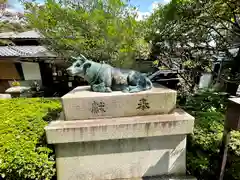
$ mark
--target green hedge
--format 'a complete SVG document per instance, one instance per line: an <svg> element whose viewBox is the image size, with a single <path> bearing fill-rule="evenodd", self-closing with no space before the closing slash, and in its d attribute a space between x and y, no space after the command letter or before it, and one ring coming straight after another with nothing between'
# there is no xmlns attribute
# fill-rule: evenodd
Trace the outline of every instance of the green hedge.
<svg viewBox="0 0 240 180"><path fill-rule="evenodd" d="M218 93L210 91L204 91L192 96L187 98L186 104L181 104L183 108L195 117L195 122L194 133L188 137L187 158L187 168L190 173L198 178L199 180L204 179L204 180L215 179L219 176L219 165L221 162L220 154L219 154L222 137L224 126L225 112L227 99L225 95ZM240 132L232 132L231 141L229 147L229 151L228 158L227 167L224 179L229 180L240 180Z"/></svg>
<svg viewBox="0 0 240 180"><path fill-rule="evenodd" d="M57 100L50 100L37 98L31 99L21 99L0 100L0 176L5 177L6 180L49 180L56 175L54 153L52 146L47 145L44 135L44 128L48 123L57 113L61 111L61 103ZM214 92L206 91L193 96L189 96L184 104L181 104L182 107L196 118L195 123L194 134L188 137L187 166L189 172L200 180L216 179L218 175L219 157L219 149L222 137L224 117L226 104L226 97ZM233 132L230 145L226 174L224 179L231 180L240 180L240 132Z"/></svg>
<svg viewBox="0 0 240 180"><path fill-rule="evenodd" d="M31 99L19 98L20 99L0 100L0 176L7 180L23 180L27 179L42 180L48 180L55 176L55 164L53 148L46 144L44 128L52 118L57 118L55 117L61 109L61 103L57 100L50 100L38 98Z"/></svg>

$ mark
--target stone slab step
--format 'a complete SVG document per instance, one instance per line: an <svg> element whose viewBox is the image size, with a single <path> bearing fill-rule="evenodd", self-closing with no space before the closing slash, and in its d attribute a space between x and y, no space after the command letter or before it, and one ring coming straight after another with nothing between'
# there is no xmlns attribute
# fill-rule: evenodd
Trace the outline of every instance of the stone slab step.
<svg viewBox="0 0 240 180"><path fill-rule="evenodd" d="M173 113L169 114L158 115L140 116L128 117L105 119L82 120L80 121L52 121L45 129L48 143L53 144L73 142L80 142L97 141L115 139L139 138L144 137L162 136L169 135L174 135L187 134L192 133L194 124L194 119L192 116L180 109L175 109Z"/></svg>
<svg viewBox="0 0 240 180"><path fill-rule="evenodd" d="M197 178L190 176L170 176L164 177L166 176L162 176L158 177L150 177L138 178L122 179L114 179L117 180L197 180Z"/></svg>
<svg viewBox="0 0 240 180"><path fill-rule="evenodd" d="M170 113L174 110L176 106L176 102L177 92L164 87L155 85L153 89L137 93L124 93L119 91L110 93L99 93L90 91L90 87L86 86L78 87L73 90L62 97L62 103L64 111L65 120L84 120L88 119L109 118L123 117L134 116L153 115L158 114L166 114Z"/></svg>

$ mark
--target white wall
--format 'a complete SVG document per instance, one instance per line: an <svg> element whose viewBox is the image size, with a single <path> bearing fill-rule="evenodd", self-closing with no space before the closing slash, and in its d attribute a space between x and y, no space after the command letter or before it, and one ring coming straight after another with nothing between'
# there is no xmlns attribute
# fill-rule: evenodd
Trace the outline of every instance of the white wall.
<svg viewBox="0 0 240 180"><path fill-rule="evenodd" d="M202 75L200 79L199 88L208 88L210 86L212 79L212 74L210 73L206 73Z"/></svg>
<svg viewBox="0 0 240 180"><path fill-rule="evenodd" d="M25 80L41 80L41 75L39 65L38 63L26 62L22 62L22 67Z"/></svg>

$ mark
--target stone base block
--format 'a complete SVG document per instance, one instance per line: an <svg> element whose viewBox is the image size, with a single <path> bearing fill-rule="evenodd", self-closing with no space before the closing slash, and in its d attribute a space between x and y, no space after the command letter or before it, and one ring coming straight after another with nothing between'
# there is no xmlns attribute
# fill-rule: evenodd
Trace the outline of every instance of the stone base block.
<svg viewBox="0 0 240 180"><path fill-rule="evenodd" d="M89 119L108 118L123 117L143 115L166 114L170 113L171 111L175 109L176 101L176 91L166 88L162 86L156 85L153 89L137 93L125 93L118 91L110 93L99 93L90 91L90 86L78 87L62 97L62 102L65 116L65 120L80 120Z"/></svg>
<svg viewBox="0 0 240 180"><path fill-rule="evenodd" d="M186 168L186 135L176 135L174 136L166 136L142 138L117 140L99 141L76 143L70 143L58 144L56 145L57 167L57 174L58 180L98 180L131 178L169 174L185 174Z"/></svg>
<svg viewBox="0 0 240 180"><path fill-rule="evenodd" d="M136 178L162 175L169 174L185 174L186 168L186 134L192 133L194 122L194 118L183 111L179 109L170 114L162 115L141 116L120 118L76 121L60 121L52 122L46 129L48 143L55 144L56 151L57 173L58 180L95 180L118 179L132 179Z"/></svg>
<svg viewBox="0 0 240 180"><path fill-rule="evenodd" d="M124 179L120 179L123 180L197 180L195 177L191 176L158 176L156 177L150 177L138 178Z"/></svg>
<svg viewBox="0 0 240 180"><path fill-rule="evenodd" d="M167 177L163 176L158 176L160 177L146 177L142 178L126 179L120 179L123 180L198 180L194 177L190 176L165 176Z"/></svg>

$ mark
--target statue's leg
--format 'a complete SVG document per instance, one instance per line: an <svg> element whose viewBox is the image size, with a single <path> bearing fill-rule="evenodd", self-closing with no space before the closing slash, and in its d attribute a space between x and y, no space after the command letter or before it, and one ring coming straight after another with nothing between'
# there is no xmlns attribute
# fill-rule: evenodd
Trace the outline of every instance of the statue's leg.
<svg viewBox="0 0 240 180"><path fill-rule="evenodd" d="M107 68L103 74L102 81L104 82L105 86L105 92L112 92L111 85L112 87L112 79L111 68Z"/></svg>
<svg viewBox="0 0 240 180"><path fill-rule="evenodd" d="M143 91L147 88L145 88L147 84L146 79L145 77L139 74L134 74L131 79L132 80L131 83L132 86L129 86L130 91L128 92L133 93L134 93L142 91Z"/></svg>
<svg viewBox="0 0 240 180"><path fill-rule="evenodd" d="M138 86L129 86L129 91L130 93L134 93L139 92L144 90L142 89Z"/></svg>
<svg viewBox="0 0 240 180"><path fill-rule="evenodd" d="M99 84L96 84L92 85L92 90L95 92L111 92L111 89L107 87L106 87L104 82L103 82Z"/></svg>
<svg viewBox="0 0 240 180"><path fill-rule="evenodd" d="M137 92L141 91L139 88L138 83L139 79L138 81L139 76L136 72L132 72L128 74L128 85L127 89L128 87L128 92L133 93L133 92Z"/></svg>
<svg viewBox="0 0 240 180"><path fill-rule="evenodd" d="M104 83L99 83L101 84L93 84L92 87L92 91L97 92L105 92L105 87Z"/></svg>
<svg viewBox="0 0 240 180"><path fill-rule="evenodd" d="M110 87L105 87L105 92L112 92L112 91Z"/></svg>
<svg viewBox="0 0 240 180"><path fill-rule="evenodd" d="M128 88L130 87L126 86L122 89L122 92L127 93L131 90Z"/></svg>

